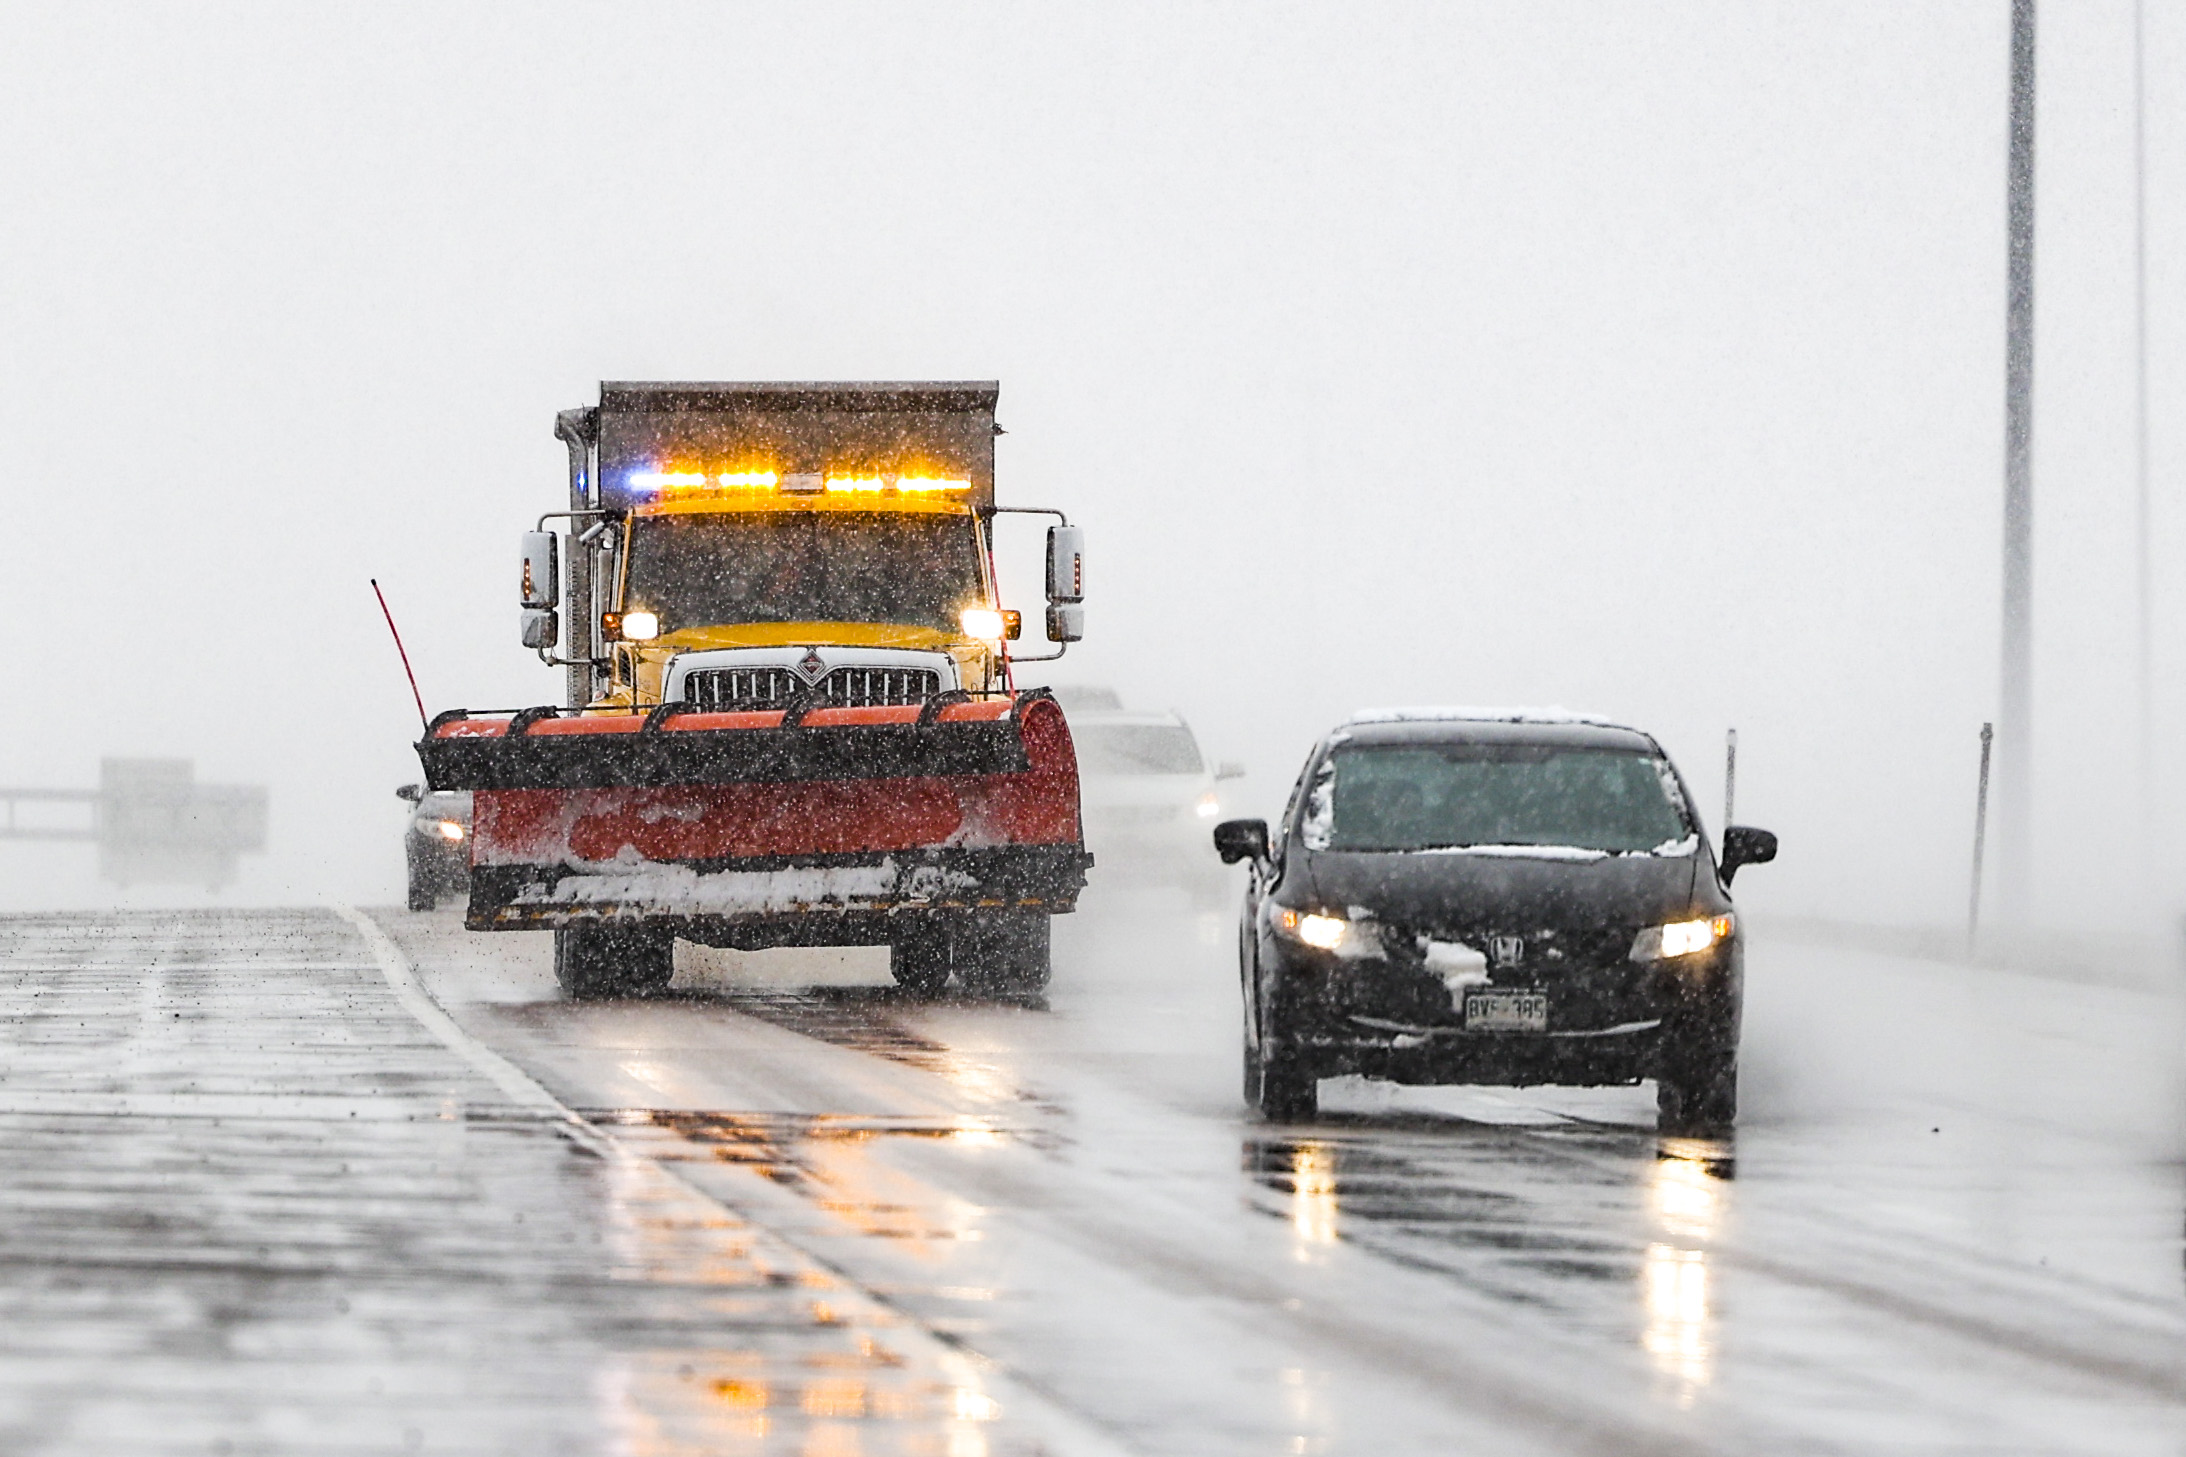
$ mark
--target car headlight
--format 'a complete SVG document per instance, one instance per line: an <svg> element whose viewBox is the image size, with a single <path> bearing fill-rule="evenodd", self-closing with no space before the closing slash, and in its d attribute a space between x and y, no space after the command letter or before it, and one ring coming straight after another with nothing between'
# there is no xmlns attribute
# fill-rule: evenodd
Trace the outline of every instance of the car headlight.
<svg viewBox="0 0 2186 1457"><path fill-rule="evenodd" d="M1196 803L1196 814L1202 818L1212 818L1220 813L1220 803L1217 795L1211 791L1202 795Z"/></svg>
<svg viewBox="0 0 2186 1457"><path fill-rule="evenodd" d="M1300 912L1294 909L1280 908L1273 914L1273 923L1278 932L1304 944L1322 950L1334 950L1344 942L1350 926L1343 918L1324 914Z"/></svg>
<svg viewBox="0 0 2186 1457"><path fill-rule="evenodd" d="M441 837L450 841L461 841L465 836L465 828L460 822L451 820L441 820L438 825L438 832Z"/></svg>
<svg viewBox="0 0 2186 1457"><path fill-rule="evenodd" d="M1647 962L1684 957L1706 951L1731 935L1735 929L1735 918L1730 912L1711 917L1688 920L1645 928L1636 935L1630 954L1633 961Z"/></svg>

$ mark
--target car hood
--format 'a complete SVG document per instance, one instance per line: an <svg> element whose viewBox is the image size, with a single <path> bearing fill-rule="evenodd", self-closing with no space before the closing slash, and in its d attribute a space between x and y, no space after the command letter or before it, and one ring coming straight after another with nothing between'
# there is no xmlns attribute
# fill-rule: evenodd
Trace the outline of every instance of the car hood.
<svg viewBox="0 0 2186 1457"><path fill-rule="evenodd" d="M1148 775L1085 775L1080 782L1081 802L1086 810L1093 811L1103 808L1163 805L1193 805L1213 785L1202 775Z"/></svg>
<svg viewBox="0 0 2186 1457"><path fill-rule="evenodd" d="M1705 855L1627 855L1588 859L1453 852L1392 853L1304 852L1304 878L1297 894L1278 897L1285 904L1315 903L1334 911L1361 910L1385 922L1450 933L1487 929L1517 931L1558 926L1636 926L1683 918L1695 902Z"/></svg>

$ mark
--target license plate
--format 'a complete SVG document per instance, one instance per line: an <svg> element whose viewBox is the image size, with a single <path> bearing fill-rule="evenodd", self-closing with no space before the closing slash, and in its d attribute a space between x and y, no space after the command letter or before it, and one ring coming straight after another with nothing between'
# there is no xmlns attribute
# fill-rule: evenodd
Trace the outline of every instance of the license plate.
<svg viewBox="0 0 2186 1457"><path fill-rule="evenodd" d="M1468 992L1464 999L1464 1021L1467 1029L1473 1031L1546 1032L1548 1023L1548 996L1544 993L1518 992Z"/></svg>

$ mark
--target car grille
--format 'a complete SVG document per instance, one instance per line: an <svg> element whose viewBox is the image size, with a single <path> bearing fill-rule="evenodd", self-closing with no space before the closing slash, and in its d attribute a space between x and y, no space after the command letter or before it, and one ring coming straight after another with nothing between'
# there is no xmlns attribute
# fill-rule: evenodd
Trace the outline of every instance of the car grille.
<svg viewBox="0 0 2186 1457"><path fill-rule="evenodd" d="M783 708L803 691L802 681L786 667L756 667L696 670L685 678L685 701L701 709L716 711L756 711ZM934 669L887 667L839 667L828 674L812 692L817 702L830 707L892 706L918 704L940 691L940 674Z"/></svg>

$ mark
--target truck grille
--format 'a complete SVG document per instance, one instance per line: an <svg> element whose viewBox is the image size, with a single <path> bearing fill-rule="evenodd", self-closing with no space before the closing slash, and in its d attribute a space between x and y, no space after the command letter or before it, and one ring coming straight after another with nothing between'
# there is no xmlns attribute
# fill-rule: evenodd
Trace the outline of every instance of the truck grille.
<svg viewBox="0 0 2186 1457"><path fill-rule="evenodd" d="M802 690L802 682L788 669L779 666L696 670L685 678L685 702L707 711L759 711L783 708ZM813 691L817 702L828 707L892 706L918 704L940 691L940 673L931 669L886 667L840 667L829 673Z"/></svg>

